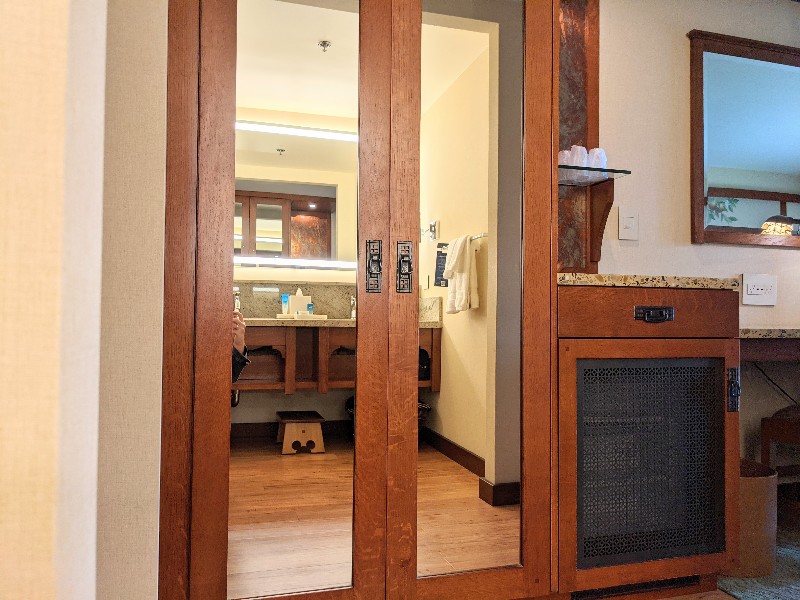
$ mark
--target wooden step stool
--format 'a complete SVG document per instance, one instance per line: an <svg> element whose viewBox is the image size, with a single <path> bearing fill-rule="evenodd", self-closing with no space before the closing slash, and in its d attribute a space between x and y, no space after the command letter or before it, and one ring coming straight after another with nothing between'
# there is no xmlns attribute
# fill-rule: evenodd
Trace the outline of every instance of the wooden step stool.
<svg viewBox="0 0 800 600"><path fill-rule="evenodd" d="M316 411L277 411L277 419L279 424L277 441L283 443L282 454L311 453L325 453L325 448L320 424L326 420Z"/></svg>

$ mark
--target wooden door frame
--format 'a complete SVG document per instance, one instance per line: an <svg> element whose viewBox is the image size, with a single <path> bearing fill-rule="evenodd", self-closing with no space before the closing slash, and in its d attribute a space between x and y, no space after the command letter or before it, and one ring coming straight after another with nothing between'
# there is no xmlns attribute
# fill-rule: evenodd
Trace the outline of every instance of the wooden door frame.
<svg viewBox="0 0 800 600"><path fill-rule="evenodd" d="M166 228L159 590L161 600L226 597L228 424L229 420L227 350L232 273L230 234L234 203L218 201L235 195L233 153L235 46L229 31L235 31L235 0L169 0L168 32ZM522 535L523 568L513 567L416 580L416 539L404 524L416 522L416 459L408 462L409 435L416 432L416 408L407 402L389 414L389 396L416 397L405 381L416 377L416 350L412 369L398 351L400 371L391 379L386 369L359 364L358 379L370 397L357 404L357 420L376 424L356 437L355 506L364 511L354 520L354 588L302 595L306 600L374 599L388 594L398 598L482 598L500 593L511 597L547 595L551 586L551 433L551 382L554 330L552 315L555 287L550 207L556 186L554 153L557 148L557 82L553 77L558 1L528 0L526 7L523 216L524 236L523 364ZM389 221L389 200L419 202L419 192L406 187L408 177L418 177L418 89L409 96L404 87L419 69L418 50L407 46L417 35L407 29L420 15L419 0L361 0L360 53L360 163L371 176L359 178L361 248L367 239L382 239L390 258L385 264L384 293L359 295L359 319L374 323L369 335L359 336L359 348L381 365L389 365L389 313L406 315L414 325L417 305L395 296L389 304L394 256L389 243L402 239L418 240L415 215ZM393 518L387 520L387 472L394 480ZM365 252L359 252L358 291L365 288ZM401 476L413 482L413 497L398 488ZM408 334L403 325L396 325L391 337ZM393 590L384 590L387 575L394 577ZM371 451L375 448L395 448L387 455ZM195 494L203 495L204 503L191 504ZM398 561L387 563L387 546ZM200 461L195 447L208 448Z"/></svg>
<svg viewBox="0 0 800 600"><path fill-rule="evenodd" d="M164 324L159 562L159 598L166 600L195 598L226 599L230 391L229 355L232 270L231 223L235 196L234 153L235 89L236 31L236 0L169 0L168 15L167 146ZM305 600L372 600L383 597L385 580L386 456L373 448L385 448L388 389L388 294L359 294L358 349L378 366L359 361L357 421L373 425L360 428L355 443L353 556L354 578L351 588L301 594ZM390 116L389 110L391 49L384 37L391 27L391 6L381 0L360 0L359 115L359 163L372 177L359 177L360 244L369 239L388 240ZM359 252L358 290L365 289L366 253ZM191 502L199 495L204 502Z"/></svg>

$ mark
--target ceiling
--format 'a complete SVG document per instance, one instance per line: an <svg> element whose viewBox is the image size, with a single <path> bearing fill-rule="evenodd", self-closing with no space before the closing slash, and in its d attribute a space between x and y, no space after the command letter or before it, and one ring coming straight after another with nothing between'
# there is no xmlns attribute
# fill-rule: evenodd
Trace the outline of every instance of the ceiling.
<svg viewBox="0 0 800 600"><path fill-rule="evenodd" d="M800 68L719 54L704 53L704 104L706 168L725 168L760 171L800 176Z"/></svg>
<svg viewBox="0 0 800 600"><path fill-rule="evenodd" d="M289 1L277 0L238 0L237 60L237 107L310 115L322 115L355 119L358 114L358 14L352 11L318 7L308 0ZM237 162L294 168L356 172L357 144L280 135L237 131ZM437 19L437 25L423 24L422 41L422 106L423 112L489 47L490 35L485 32L463 28L463 19L458 27L443 26ZM330 41L331 45L325 53L317 44L322 40ZM283 148L287 151L280 157L275 148ZM326 2L325 7L343 4L339 2ZM294 119L294 125L302 124L302 119Z"/></svg>

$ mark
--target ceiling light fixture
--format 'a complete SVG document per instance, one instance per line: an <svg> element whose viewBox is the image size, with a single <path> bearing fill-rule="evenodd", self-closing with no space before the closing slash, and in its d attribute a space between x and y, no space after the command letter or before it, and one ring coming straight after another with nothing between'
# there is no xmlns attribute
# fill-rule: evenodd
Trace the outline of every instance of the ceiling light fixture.
<svg viewBox="0 0 800 600"><path fill-rule="evenodd" d="M309 203L309 208L312 209L316 209L317 205L312 203L310 205Z"/></svg>
<svg viewBox="0 0 800 600"><path fill-rule="evenodd" d="M357 266L357 262L340 261L319 259L302 259L280 258L242 256L236 255L233 259L234 264L245 266L264 266L294 268L309 268L333 270L356 270Z"/></svg>
<svg viewBox="0 0 800 600"><path fill-rule="evenodd" d="M328 51L326 50L331 47L333 43L327 40L322 40L318 42L318 46L322 49L324 53Z"/></svg>
<svg viewBox="0 0 800 600"><path fill-rule="evenodd" d="M236 121L235 126L236 130L284 135L351 142L358 142L358 135L353 133L338 131L308 128L293 127L271 124L242 121Z"/></svg>

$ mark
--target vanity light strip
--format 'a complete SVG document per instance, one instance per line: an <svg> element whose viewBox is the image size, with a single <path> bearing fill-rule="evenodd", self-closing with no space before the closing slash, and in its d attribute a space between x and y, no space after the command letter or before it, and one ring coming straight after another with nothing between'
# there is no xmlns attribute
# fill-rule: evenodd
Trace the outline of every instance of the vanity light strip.
<svg viewBox="0 0 800 600"><path fill-rule="evenodd" d="M319 129L290 127L278 125L243 121L236 121L235 126L236 130L246 131L287 135L293 136L351 142L358 142L358 135L354 133Z"/></svg>
<svg viewBox="0 0 800 600"><path fill-rule="evenodd" d="M274 243L278 244L283 242L283 238L269 237L256 237L256 242L265 243ZM242 235L234 234L234 240L243 240Z"/></svg>
<svg viewBox="0 0 800 600"><path fill-rule="evenodd" d="M340 261L319 259L275 258L266 257L234 256L234 264L244 266L266 266L292 268L307 268L341 270L350 270L355 271L357 267L357 262Z"/></svg>

